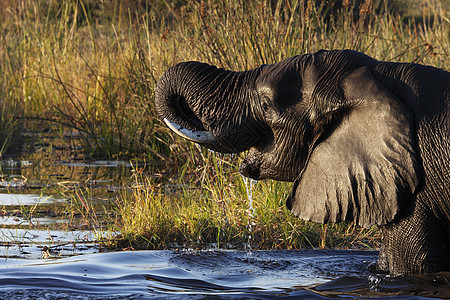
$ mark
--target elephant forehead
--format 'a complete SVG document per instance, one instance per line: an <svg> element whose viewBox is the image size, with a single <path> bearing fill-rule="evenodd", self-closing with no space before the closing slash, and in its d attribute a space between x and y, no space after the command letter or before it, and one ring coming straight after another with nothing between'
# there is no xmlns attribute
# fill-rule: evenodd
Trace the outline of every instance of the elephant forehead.
<svg viewBox="0 0 450 300"><path fill-rule="evenodd" d="M257 91L260 96L262 96L267 97L271 99L275 98L276 94L277 94L275 90L271 87L267 85L261 84L257 86Z"/></svg>
<svg viewBox="0 0 450 300"><path fill-rule="evenodd" d="M273 105L281 112L289 107L298 103L302 100L302 86L300 76L297 74L286 74L282 77L270 78L266 82L258 84L257 89L258 93L261 99L266 98L270 100L269 103Z"/></svg>
<svg viewBox="0 0 450 300"><path fill-rule="evenodd" d="M266 93L274 95L278 93L282 93L283 91L295 89L299 90L302 84L301 77L295 70L284 68L280 70L274 70L261 75L256 84L257 91L261 93Z"/></svg>

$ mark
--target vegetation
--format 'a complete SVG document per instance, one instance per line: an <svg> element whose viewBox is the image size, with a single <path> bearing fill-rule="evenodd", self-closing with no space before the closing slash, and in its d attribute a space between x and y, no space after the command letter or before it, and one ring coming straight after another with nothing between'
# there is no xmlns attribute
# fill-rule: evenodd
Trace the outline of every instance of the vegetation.
<svg viewBox="0 0 450 300"><path fill-rule="evenodd" d="M124 192L120 198L118 215L122 216L121 230L125 237L120 246L141 249L191 248L274 249L293 249L317 247L354 248L375 248L379 246L379 235L375 226L369 230L361 229L352 224L319 225L297 219L286 208L284 202L290 190L290 184L274 181L248 182L235 171L231 170L229 165L235 158L219 158L212 153L207 160L210 164L202 166L192 174L168 184L157 184L148 177L136 176L136 184L133 190Z"/></svg>
<svg viewBox="0 0 450 300"><path fill-rule="evenodd" d="M338 49L349 48L363 52L379 60L428 64L448 70L450 53L450 9L448 1L431 0L403 1L338 1L334 2L301 0L257 1L222 0L190 1L104 1L74 0L6 1L0 4L0 144L0 155L17 153L22 141L18 137L21 130L35 131L44 128L56 134L70 132L81 137L86 155L93 157L120 158L138 157L151 162L162 161L175 168L177 174L169 177L146 176L135 170L135 188L123 192L118 196L117 207L120 217L115 226L133 247L165 248L174 246L203 247L215 242L218 247L242 246L252 233L252 246L259 248L344 247L363 245L376 246L377 229L362 230L349 223L325 226L305 223L292 217L283 205L289 188L287 184L269 181L256 183L253 195L254 212L249 211L246 188L235 167L240 158L224 157L201 149L173 135L159 120L154 108L153 93L158 79L168 67L180 61L198 60L235 70L251 69L261 64L269 64L297 54L314 52L320 49ZM168 184L177 187L170 191Z"/></svg>

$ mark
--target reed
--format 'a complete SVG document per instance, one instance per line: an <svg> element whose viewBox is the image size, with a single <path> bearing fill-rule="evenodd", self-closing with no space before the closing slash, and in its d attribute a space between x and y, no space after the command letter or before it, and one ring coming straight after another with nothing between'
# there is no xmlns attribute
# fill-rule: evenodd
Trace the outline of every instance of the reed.
<svg viewBox="0 0 450 300"><path fill-rule="evenodd" d="M340 248L374 248L378 246L379 233L376 228L366 229L357 228L354 224L320 225L302 221L294 217L283 205L289 191L289 184L273 181L262 181L255 184L252 189L253 208L249 207L248 191L242 177L228 165L231 158L219 158L211 154L211 164L203 166L199 171L171 181L162 183L160 178L136 175L132 187L123 191L119 198L117 208L120 219L116 224L115 230L121 231L124 240L117 244L121 247L132 247L136 249L189 249L221 248L230 249L278 249L323 248L331 247Z"/></svg>
<svg viewBox="0 0 450 300"><path fill-rule="evenodd" d="M125 157L144 155L159 159L168 158L173 152L169 146L172 139L157 117L153 104L153 93L157 80L168 67L180 61L198 60L235 70L251 69L261 64L270 64L293 55L317 51L322 48L331 49L349 48L364 52L380 60L418 62L447 69L449 53L448 4L444 1L422 1L423 16L397 15L389 10L393 5L381 4L374 5L370 0L360 1L356 4L346 0L340 9L335 9L333 3L314 5L314 1L298 0L282 0L271 3L264 1L250 1L243 3L237 0L160 2L133 5L129 2L115 1L108 2L63 0L59 1L3 1L0 6L1 32L0 54L2 109L9 111L2 115L9 119L47 120L46 126L57 131L74 131L82 136L86 152L91 155L105 157ZM2 121L2 132L14 132L9 126L20 128L16 122ZM185 143L181 142L181 151L187 151Z"/></svg>
<svg viewBox="0 0 450 300"><path fill-rule="evenodd" d="M320 49L338 49L349 48L363 52L379 60L423 63L449 70L450 44L449 1L430 0L409 2L397 1L344 1L339 9L333 3L307 0L251 1L226 0L186 1L152 1L134 6L127 1L6 1L0 3L0 107L2 111L0 142L1 152L14 151L11 143L25 125L27 130L41 130L43 126L55 133L71 131L81 136L86 155L113 158L138 157L172 163L178 175L163 180L136 176L135 187L118 195L117 210L120 216L113 229L122 231L126 241L145 241L140 245L157 249L178 245L193 247L243 245L249 236L247 192L235 166L241 158L227 158L198 148L174 135L160 121L154 109L154 90L158 79L169 66L182 61L196 60L235 70L242 70L276 62L293 55L314 52ZM254 190L254 224L252 228L254 248L346 247L376 247L377 229L362 230L349 223L325 226L306 223L292 217L284 207L288 184L267 181L259 182ZM179 187L170 192L166 184L174 184ZM33 128L33 120L45 121Z"/></svg>
<svg viewBox="0 0 450 300"><path fill-rule="evenodd" d="M86 153L93 156L104 157L128 157L145 153L154 158L161 158L169 151L164 141L164 132L158 129L160 125L153 107L152 92L155 79L149 81L148 76L152 73L142 55L140 45L141 33L133 23L134 17L130 17L125 27L120 24L126 12L118 11L108 18L102 16L96 21L92 16L92 7L87 7L91 2L63 0L65 1L11 1L4 4L2 15L6 21L0 25L3 41L0 45L1 69L9 72L2 74L5 79L2 83L6 103L19 103L23 109L22 115L11 114L12 118L22 117L28 120L45 120L44 126L55 132L63 132L72 131L81 136ZM100 24L93 25L94 20Z"/></svg>

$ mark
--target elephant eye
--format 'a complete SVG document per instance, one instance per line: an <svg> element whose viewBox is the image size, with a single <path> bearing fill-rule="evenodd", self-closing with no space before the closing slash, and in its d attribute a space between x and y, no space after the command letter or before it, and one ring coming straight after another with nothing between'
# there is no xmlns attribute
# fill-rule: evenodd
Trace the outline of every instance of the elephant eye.
<svg viewBox="0 0 450 300"><path fill-rule="evenodd" d="M266 99L265 99L262 104L262 109L265 114L267 112L269 108L269 104L267 103Z"/></svg>
<svg viewBox="0 0 450 300"><path fill-rule="evenodd" d="M266 120L267 121L272 122L275 118L276 120L277 112L277 111L272 102L272 101L269 97L265 96L266 97L263 97L261 106L264 117Z"/></svg>
<svg viewBox="0 0 450 300"><path fill-rule="evenodd" d="M262 99L262 101L261 105L262 111L264 114L265 115L269 112L272 105L271 104L271 100L268 96L264 96Z"/></svg>

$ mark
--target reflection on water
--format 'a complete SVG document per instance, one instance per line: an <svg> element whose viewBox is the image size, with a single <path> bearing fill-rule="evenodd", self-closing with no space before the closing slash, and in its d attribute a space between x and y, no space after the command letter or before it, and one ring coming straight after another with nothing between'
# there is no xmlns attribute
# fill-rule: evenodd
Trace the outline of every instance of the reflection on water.
<svg viewBox="0 0 450 300"><path fill-rule="evenodd" d="M204 299L213 296L233 298L260 299L291 298L305 297L309 299L349 298L405 299L440 298L450 297L449 273L424 276L376 276L367 272L367 265L376 259L377 252L365 251L313 250L299 251L254 251L250 257L245 251L216 251L194 252L152 251L101 253L54 260L0 259L0 298L17 297L35 297L50 296L60 298L85 295L92 299L101 299L109 296L113 299L144 299L156 297L178 299Z"/></svg>
<svg viewBox="0 0 450 300"><path fill-rule="evenodd" d="M94 227L91 220L86 215L66 210L72 199L62 197L28 194L0 193L0 248L0 257L41 258L63 257L81 254L99 252L99 245L95 245L96 241L103 239L110 239L114 237L115 233L108 231L106 226L102 229L104 221L100 220ZM103 214L98 212L99 220Z"/></svg>
<svg viewBox="0 0 450 300"><path fill-rule="evenodd" d="M66 199L59 199L52 196L43 196L35 194L19 194L7 193L9 194L0 193L0 206L26 206L42 204L47 203L60 202L64 202Z"/></svg>
<svg viewBox="0 0 450 300"><path fill-rule="evenodd" d="M104 238L112 238L104 232L94 232L90 230L72 230L68 231L60 230L40 229L29 229L29 230L10 228L0 228L1 243L0 244L0 258L20 258L27 259L50 258L58 258L83 254L94 253L99 252L99 245L95 242L102 238L102 233Z"/></svg>
<svg viewBox="0 0 450 300"><path fill-rule="evenodd" d="M24 151L24 156L0 160L0 257L36 258L41 257L48 258L98 252L101 248L90 246L102 239L110 239L116 236L109 225L115 221L114 201L121 190L127 188L135 188L132 184L134 169L145 170L149 172L148 176L156 177L151 171L160 165L147 164L141 161L97 160L87 160L80 147L76 145L77 141L72 138L66 140L51 136L38 135L34 142L30 144L28 151ZM162 173L158 169L155 173L158 181ZM175 188L168 186L168 190Z"/></svg>
<svg viewBox="0 0 450 300"><path fill-rule="evenodd" d="M111 211L111 200L117 191L123 188L122 179L125 175L128 179L132 173L131 163L120 161L94 161L74 160L67 156L67 151L51 152L55 155L50 155L46 150L30 154L27 158L8 159L0 161L0 257L15 258L56 258L96 252L100 250L97 240L114 238L115 232L108 231L107 218Z"/></svg>

